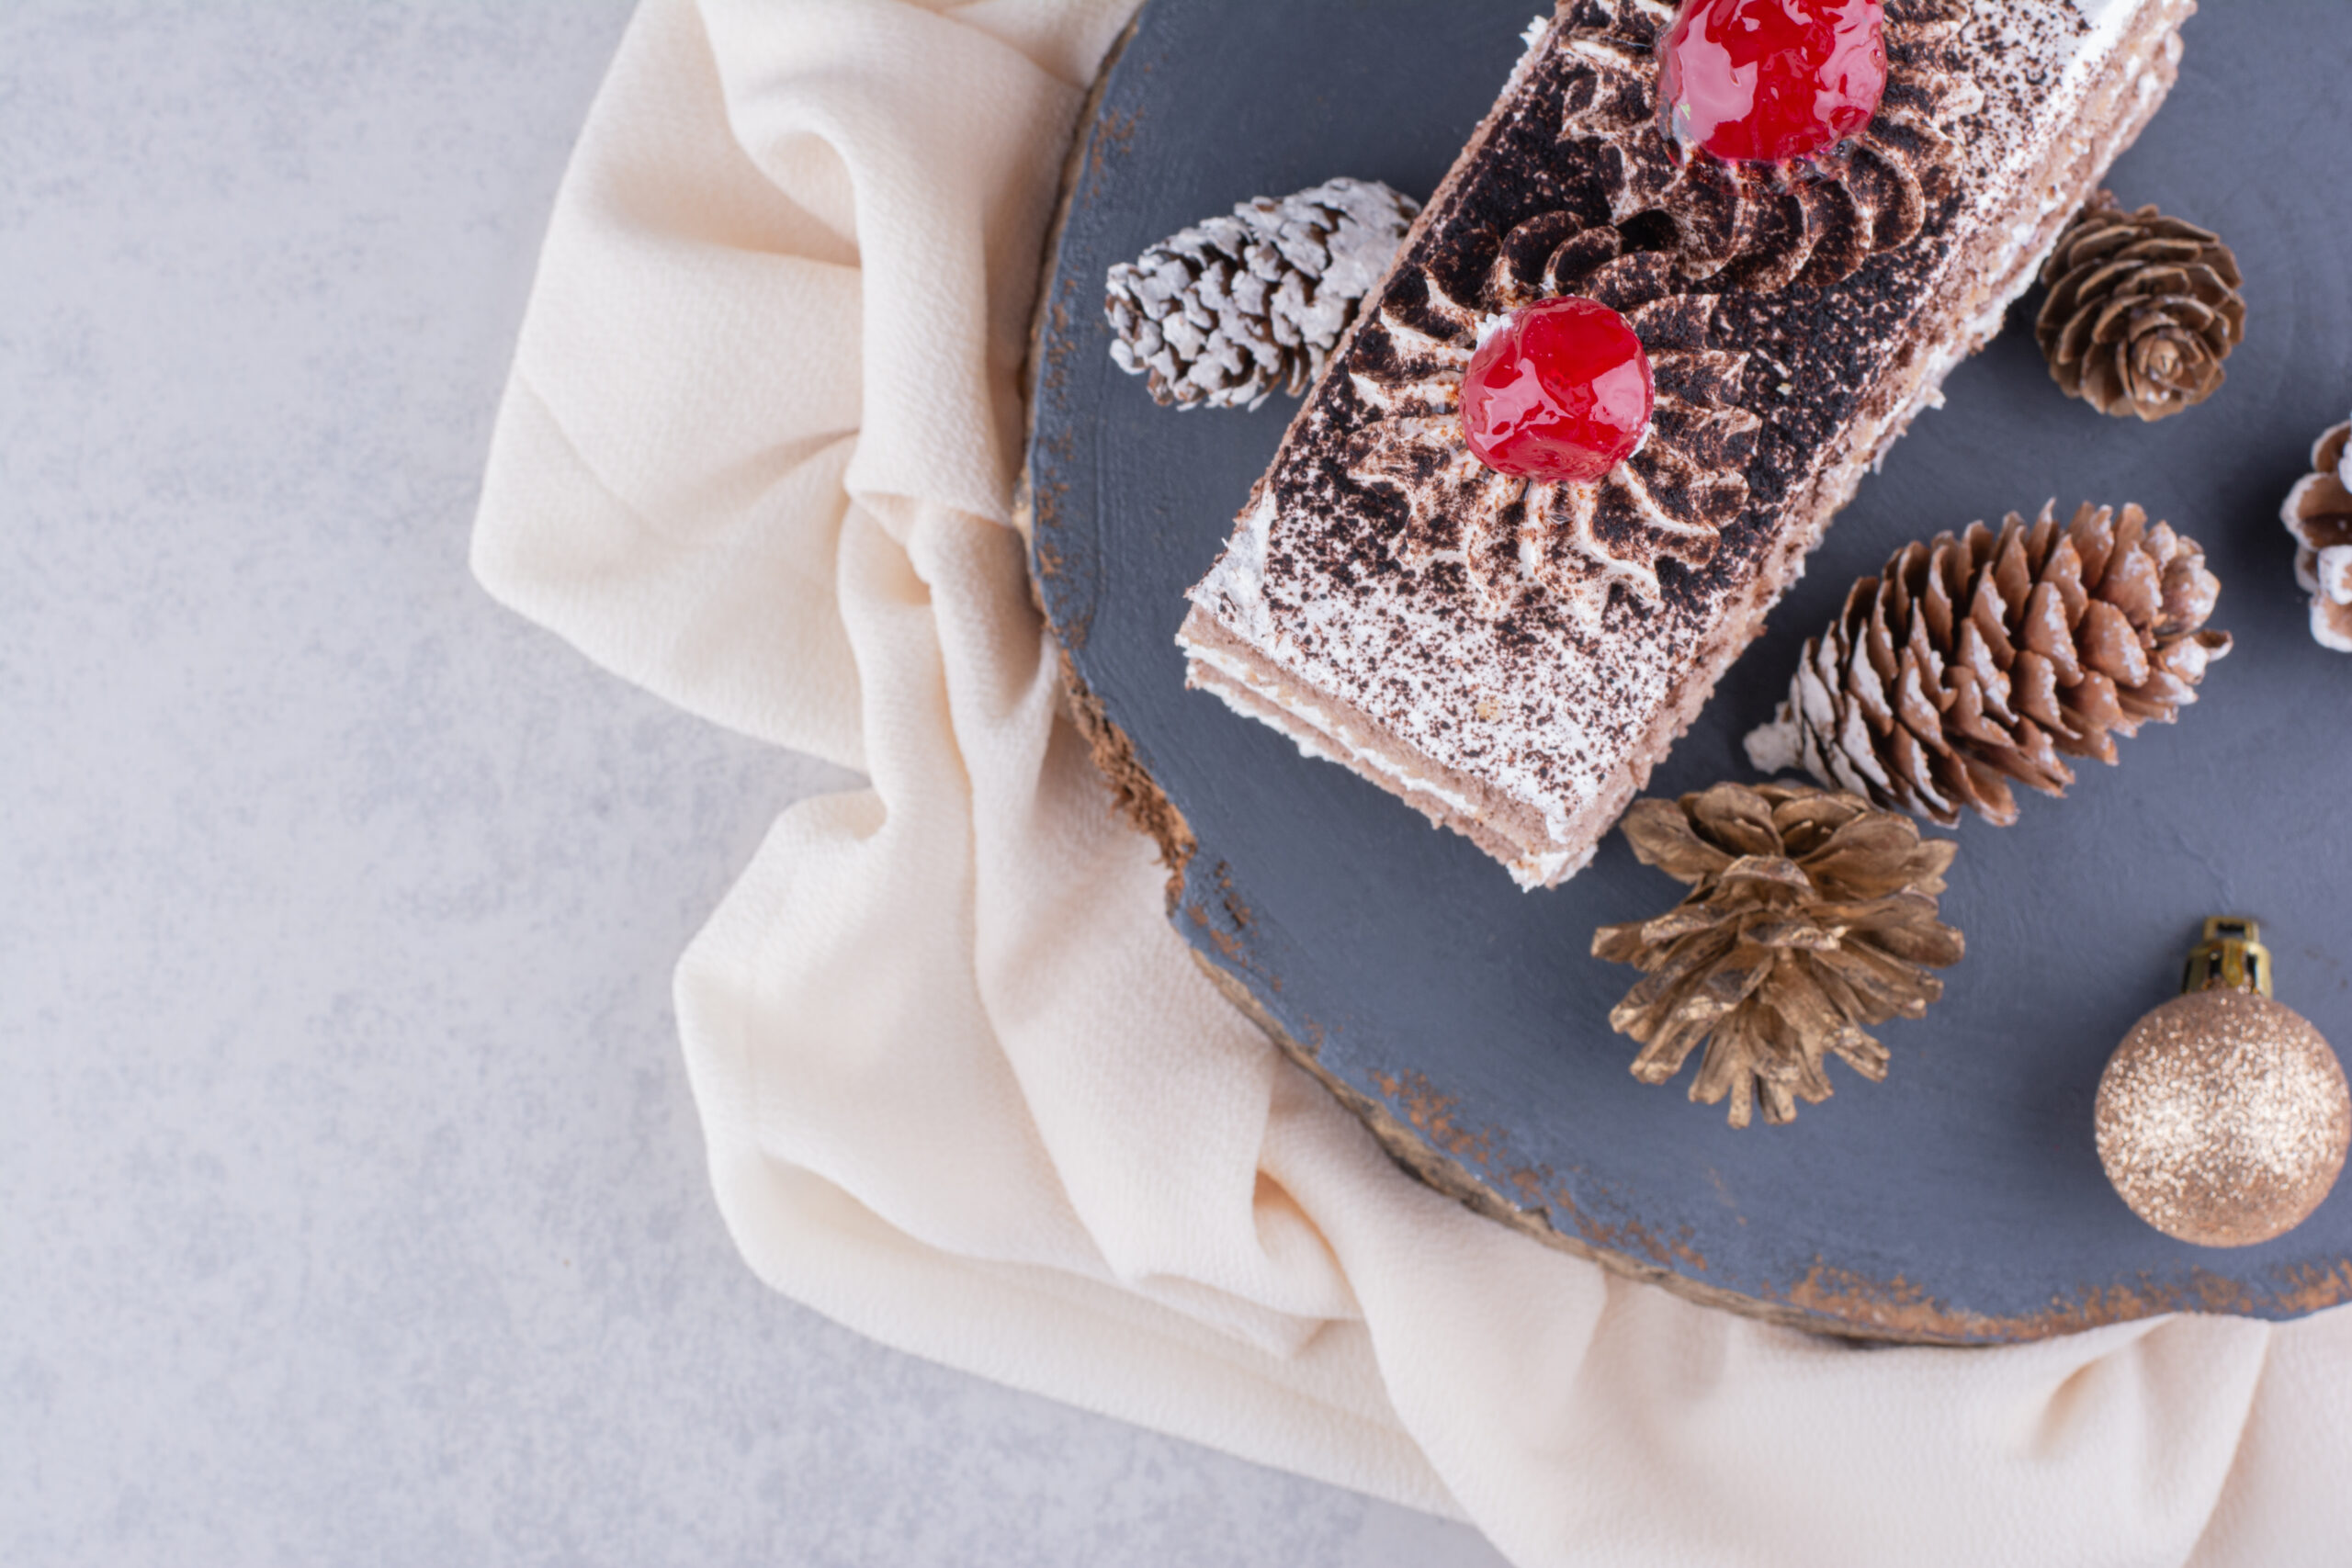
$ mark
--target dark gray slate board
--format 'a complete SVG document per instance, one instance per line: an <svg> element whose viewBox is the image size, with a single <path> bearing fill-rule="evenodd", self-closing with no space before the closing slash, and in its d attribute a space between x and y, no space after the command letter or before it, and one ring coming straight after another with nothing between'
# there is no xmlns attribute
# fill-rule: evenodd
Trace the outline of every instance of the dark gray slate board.
<svg viewBox="0 0 2352 1568"><path fill-rule="evenodd" d="M1173 636L1185 604L1297 405L1279 397L1255 413L1164 411L1110 364L1100 305L1105 266L1236 200L1350 174L1430 193L1508 73L1532 0L1152 0L1091 108L1041 318L1030 467L1039 593L1075 670L1197 838L1174 918L1203 956L1423 1175L1498 1217L1708 1300L1844 1333L1978 1342L2031 1337L2176 1309L2288 1317L2352 1298L2352 1182L2284 1239L2232 1252L2177 1245L2137 1222L2105 1183L2092 1145L2092 1099L2103 1061L2137 1015L2168 996L2205 915L2259 917L2277 956L2279 997L2352 1048L2352 660L2312 643L2277 509L2316 434L2352 406L2352 231L2340 191L2352 118L2339 0L2231 0L2189 23L2179 87L2109 181L2120 195L2211 226L2235 245L2247 278L2249 333L2212 402L2154 427L2104 418L2056 391L2030 338L2035 293L1893 452L1650 786L1664 795L1752 777L1737 741L1781 696L1801 641L1901 542L2043 501L2137 501L2201 541L2225 586L2216 621L2238 638L2178 726L2149 729L2060 801L2028 795L2017 828L1966 824L1945 910L1970 945L1928 1018L1885 1027L1893 1070L1877 1087L1833 1066L1838 1093L1786 1128L1727 1129L1721 1111L1635 1082L1605 1016L1634 975L1588 956L1594 926L1658 912L1681 891L1611 837L1592 867L1559 890L1523 895L1470 843L1185 685Z"/></svg>

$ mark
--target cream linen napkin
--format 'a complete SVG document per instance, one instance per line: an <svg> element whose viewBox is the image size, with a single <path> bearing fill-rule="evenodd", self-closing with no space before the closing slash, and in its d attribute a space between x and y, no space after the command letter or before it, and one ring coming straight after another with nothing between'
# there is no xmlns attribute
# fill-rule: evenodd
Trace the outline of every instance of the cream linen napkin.
<svg viewBox="0 0 2352 1568"><path fill-rule="evenodd" d="M2352 1550L2352 1314L2283 1327L2188 1317L1996 1352L1849 1349L1634 1288L1469 1214L1399 1174L1355 1123L1216 997L1164 920L1149 847L1120 823L1066 718L1007 512L1022 422L1016 376L1060 158L1084 89L1133 0L647 0L594 109L557 207L492 454L472 559L489 591L615 671L718 723L866 772L873 786L788 810L678 969L675 998L719 1205L746 1258L772 1286L893 1346L1261 1461L1476 1522L1521 1563L2317 1563Z"/></svg>

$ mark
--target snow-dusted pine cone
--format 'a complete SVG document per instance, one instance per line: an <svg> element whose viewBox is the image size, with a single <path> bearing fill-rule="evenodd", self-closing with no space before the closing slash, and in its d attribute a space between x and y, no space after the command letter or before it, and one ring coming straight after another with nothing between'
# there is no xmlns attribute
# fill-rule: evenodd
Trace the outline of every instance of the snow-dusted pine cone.
<svg viewBox="0 0 2352 1568"><path fill-rule="evenodd" d="M1161 404L1256 407L1277 389L1297 396L1319 373L1366 292L1385 275L1419 205L1384 184L1340 178L1280 198L1256 198L1150 246L1137 260L1109 268L1105 313L1114 334L1111 356L1123 370L1148 375L1152 397Z"/></svg>
<svg viewBox="0 0 2352 1568"><path fill-rule="evenodd" d="M2120 511L2086 504L2062 527L2048 503L2030 525L2012 512L1997 534L1983 524L1901 549L1879 574L1856 582L1837 622L1806 644L1787 703L1745 742L1751 763L1768 773L1801 765L1816 779L1948 826L1966 806L1999 826L2016 820L2012 781L2057 795L2075 780L2065 756L2116 761L2115 734L2132 735L2146 721L2173 722L2180 706L2192 703L2208 662L2230 651L2230 636L2205 628L2221 590L2198 545L2130 504Z"/></svg>
<svg viewBox="0 0 2352 1568"><path fill-rule="evenodd" d="M2225 356L2243 337L2245 310L2239 268L2229 248L2209 231L2161 215L2153 205L2126 212L2102 189L2062 233L2041 275L2049 292L2036 321L2037 338L2062 389L2111 415L2154 421L2202 401L2222 384Z"/></svg>
<svg viewBox="0 0 2352 1568"><path fill-rule="evenodd" d="M2313 637L2325 648L2352 653L2352 421L2328 429L2313 446L2312 471L2296 484L2282 508L2282 518L2298 541L2297 573L2300 583L2312 595L2311 627Z"/></svg>
<svg viewBox="0 0 2352 1568"><path fill-rule="evenodd" d="M1678 907L1653 919L1600 928L1592 944L1595 956L1640 967L1646 975L1611 1013L1611 1027L1644 1044L1631 1069L1645 1083L1666 1083L1702 1042L1706 1046L1690 1099L1711 1105L1730 1099L1729 1122L1745 1127L1759 1100L1768 1124L1789 1122L1799 1101L1815 1103L1831 1094L1825 1059L1834 1054L1871 1081L1884 1078L1889 1054L1860 1026L1922 1014L1942 989L1926 967L1949 965L1963 956L1962 934L1938 920L1938 899L1956 848L1950 840L1923 840L1913 822L1853 795L1800 785L1722 784L1696 795L1636 801L1621 823L1636 856L1691 886Z"/></svg>

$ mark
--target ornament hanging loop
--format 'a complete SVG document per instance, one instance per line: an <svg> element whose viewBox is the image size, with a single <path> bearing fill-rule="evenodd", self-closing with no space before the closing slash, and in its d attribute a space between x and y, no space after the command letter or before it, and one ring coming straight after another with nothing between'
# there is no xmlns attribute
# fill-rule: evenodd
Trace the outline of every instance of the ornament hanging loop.
<svg viewBox="0 0 2352 1568"><path fill-rule="evenodd" d="M2188 956L2181 991L2233 990L2249 992L2267 998L2273 995L2271 954L2259 940L2259 922L2248 918L2217 916L2205 919L2202 941Z"/></svg>

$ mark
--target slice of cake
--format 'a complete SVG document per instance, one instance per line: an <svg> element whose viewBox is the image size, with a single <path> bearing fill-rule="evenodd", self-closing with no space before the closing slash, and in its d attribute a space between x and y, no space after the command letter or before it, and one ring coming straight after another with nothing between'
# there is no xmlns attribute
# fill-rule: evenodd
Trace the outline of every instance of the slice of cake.
<svg viewBox="0 0 2352 1568"><path fill-rule="evenodd" d="M1660 124L1654 48L1676 12L1651 0L1566 0L1523 57L1302 407L1182 626L1191 682L1289 735L1308 754L1341 761L1480 844L1526 887L1573 875L1704 700L1861 478L1958 362L1992 335L2069 218L2174 81L2186 0L1887 0L1883 98L1860 132L1804 164L1735 163L1681 151ZM1642 446L1593 482L1558 482L1498 472L1468 451L1459 414L1464 369L1504 313L1553 295L1592 299L1621 313L1646 349L1656 400Z"/></svg>

